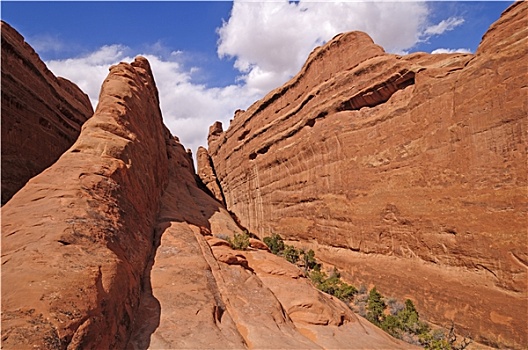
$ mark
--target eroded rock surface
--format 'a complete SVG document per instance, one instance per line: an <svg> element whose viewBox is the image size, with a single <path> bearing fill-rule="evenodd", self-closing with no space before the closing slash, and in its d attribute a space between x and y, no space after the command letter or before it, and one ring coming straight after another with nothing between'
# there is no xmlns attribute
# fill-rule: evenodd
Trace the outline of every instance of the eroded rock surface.
<svg viewBox="0 0 528 350"><path fill-rule="evenodd" d="M214 197L224 205L225 205L225 201L215 173L212 165L212 161L207 151L204 147L199 147L197 153L197 159L198 175L204 184Z"/></svg>
<svg viewBox="0 0 528 350"><path fill-rule="evenodd" d="M272 255L260 240L252 239L250 251L235 251L220 237L241 233L241 229L221 203L202 190L197 183L190 155L163 125L156 86L147 59L138 56L131 64L121 63L112 67L103 84L96 113L83 126L79 138L52 166L30 180L2 209L2 349L218 349L267 348L314 349L330 347L371 348L373 343L382 348L409 348L353 314L341 302L318 291L289 263Z"/></svg>
<svg viewBox="0 0 528 350"><path fill-rule="evenodd" d="M490 345L521 348L528 344L527 314L528 268L526 138L528 108L526 94L527 69L528 3L518 2L511 6L487 32L475 55L457 54L434 55L419 53L403 56L387 54L363 33L355 32L339 35L324 46L314 50L297 76L244 111L238 112L226 132L218 122L210 128L209 153L229 210L236 214L242 224L261 237L277 233L305 247L313 247L318 257L340 268L353 282L376 285L383 294L415 300L418 309L426 319L446 327L454 322L458 331Z"/></svg>
<svg viewBox="0 0 528 350"><path fill-rule="evenodd" d="M36 175L56 161L76 140L80 132L82 124L94 113L87 95L82 92L76 85L65 79L56 77L50 72L34 50L25 42L23 37L7 23L2 21L0 26L1 34L1 116L1 162L2 172L1 176L2 204L6 203L30 178Z"/></svg>
<svg viewBox="0 0 528 350"><path fill-rule="evenodd" d="M252 348L286 349L355 348L409 348L410 344L405 344L390 337L382 331L354 314L340 301L316 290L295 266L269 252L261 241L252 238L250 251L239 251L231 249L227 241L218 237L242 234L241 230L221 203L197 187L192 169L192 162L187 156L182 146L174 142L171 151L170 181L162 200L162 205L157 222L156 235L159 244L152 265L146 270L140 307L128 348L133 349L190 349L229 349Z"/></svg>
<svg viewBox="0 0 528 350"><path fill-rule="evenodd" d="M15 349L28 348L98 348L123 348L128 341L131 325L138 307L142 275L152 252L155 222L159 211L161 195L168 181L168 159L166 142L171 138L162 122L156 88L148 62L143 58L138 58L132 63L113 66L102 87L99 104L93 117L84 124L78 141L50 167L30 180L2 209L2 347Z"/></svg>

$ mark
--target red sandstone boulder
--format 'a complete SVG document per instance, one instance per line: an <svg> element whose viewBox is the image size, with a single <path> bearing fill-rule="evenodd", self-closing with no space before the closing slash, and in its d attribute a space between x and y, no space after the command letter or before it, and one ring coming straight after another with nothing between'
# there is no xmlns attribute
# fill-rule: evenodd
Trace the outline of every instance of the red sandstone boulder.
<svg viewBox="0 0 528 350"><path fill-rule="evenodd" d="M269 251L269 247L263 242L259 240L251 238L249 240L249 245L250 247L255 249Z"/></svg>
<svg viewBox="0 0 528 350"><path fill-rule="evenodd" d="M80 132L82 124L94 113L88 97L73 83L65 79L56 77L50 72L34 50L25 42L23 37L7 23L2 21L0 26L1 34L1 77L2 81L1 116L1 162L2 172L1 179L2 205L8 201L30 178L38 174L57 160L76 140Z"/></svg>

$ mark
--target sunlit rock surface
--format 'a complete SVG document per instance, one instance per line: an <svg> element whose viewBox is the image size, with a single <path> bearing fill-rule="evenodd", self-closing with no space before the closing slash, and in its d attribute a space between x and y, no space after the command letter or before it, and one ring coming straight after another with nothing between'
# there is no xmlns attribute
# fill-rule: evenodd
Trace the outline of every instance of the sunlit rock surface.
<svg viewBox="0 0 528 350"><path fill-rule="evenodd" d="M356 32L342 34L312 52L301 71L287 83L253 104L247 111L238 112L226 131L217 123L210 130L208 151L227 206L250 231L262 237L277 233L301 246L314 249L318 258L337 266L351 282L377 286L384 295L413 299L424 319L446 327L453 321L458 331L488 345L521 348L528 345L527 294L528 241L527 228L527 107L528 3L518 2L511 6L487 32L475 54L437 54L416 53L404 56L387 54L364 33Z"/></svg>

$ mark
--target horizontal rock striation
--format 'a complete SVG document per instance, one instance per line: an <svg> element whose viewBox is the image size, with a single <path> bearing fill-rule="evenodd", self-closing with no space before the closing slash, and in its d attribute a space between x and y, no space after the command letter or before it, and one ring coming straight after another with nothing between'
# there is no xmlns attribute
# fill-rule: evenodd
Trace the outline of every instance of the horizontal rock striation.
<svg viewBox="0 0 528 350"><path fill-rule="evenodd" d="M30 178L38 174L57 160L75 141L79 135L82 124L94 113L88 97L73 83L65 79L56 77L50 72L34 50L25 42L23 37L7 23L2 21L0 26L1 32L1 77L2 81L1 92L1 172L2 204L6 203Z"/></svg>
<svg viewBox="0 0 528 350"><path fill-rule="evenodd" d="M318 257L338 267L354 282L376 285L383 294L413 299L422 315L433 323L448 326L453 322L459 332L489 345L517 348L528 346L527 313L528 269L526 144L528 106L526 96L527 2L518 2L511 6L485 35L475 55L416 53L404 56L387 54L365 34L357 32L341 34L322 47L315 49L298 75L254 104L246 111L238 111L226 132L218 122L210 128L208 151L228 209L238 216L242 224L261 237L277 233L301 246L314 248Z"/></svg>

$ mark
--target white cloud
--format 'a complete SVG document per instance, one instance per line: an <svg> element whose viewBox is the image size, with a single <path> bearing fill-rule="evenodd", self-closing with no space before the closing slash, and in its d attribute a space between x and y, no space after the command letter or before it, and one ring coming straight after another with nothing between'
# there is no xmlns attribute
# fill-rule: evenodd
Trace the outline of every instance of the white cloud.
<svg viewBox="0 0 528 350"><path fill-rule="evenodd" d="M63 60L52 60L45 62L48 67L55 75L62 76L74 82L89 96L93 106L97 106L98 97L101 85L108 72L110 66L120 61L125 59L128 48L121 45L108 45L102 47L95 51L84 56L75 58L71 58Z"/></svg>
<svg viewBox="0 0 528 350"><path fill-rule="evenodd" d="M203 69L199 67L186 67L183 63L192 61L186 52L170 50L160 42L145 47L143 52L132 53L130 48L120 45L104 46L92 53L81 57L45 62L55 74L70 79L89 95L95 108L101 84L108 73L108 67L121 61L130 62L137 53L149 58L159 92L162 112L166 124L174 135L178 136L184 145L196 152L198 145L205 145L209 126L216 120L222 121L226 129L236 109L244 109L272 89L280 86L299 71L311 50L329 40L338 33L355 30L367 32L377 44L381 45L389 52L401 53L423 40L424 36L438 35L461 24L463 19L451 18L432 26L428 21L430 10L426 2L314 2L302 1L295 4L283 0L272 2L234 2L230 17L218 30L219 37L217 50L219 57L234 57L234 66L240 73L236 83L223 87L211 87L196 83Z"/></svg>
<svg viewBox="0 0 528 350"><path fill-rule="evenodd" d="M235 66L242 74L242 79L248 86L265 92L280 85L297 73L313 48L329 40L338 33L355 30L365 31L380 45L390 52L400 52L413 46L419 41L420 35L425 28L428 11L427 5L422 2L312 2L301 1L297 4L286 1L272 2L239 2L235 1L230 18L218 31L220 37L218 51L220 57L236 57Z"/></svg>
<svg viewBox="0 0 528 350"><path fill-rule="evenodd" d="M445 48L439 48L432 51L431 54L435 54L452 53L466 53L464 54L472 53L470 49L464 48L453 49Z"/></svg>
<svg viewBox="0 0 528 350"><path fill-rule="evenodd" d="M434 35L440 35L444 33L445 32L453 30L455 28L460 25L464 23L464 19L459 17L451 17L446 20L443 20L439 23L435 25L430 26L425 29L424 34L429 36Z"/></svg>
<svg viewBox="0 0 528 350"><path fill-rule="evenodd" d="M28 37L26 40L37 53L53 52L57 52L65 49L65 45L58 37L47 34L42 34L32 37Z"/></svg>
<svg viewBox="0 0 528 350"><path fill-rule="evenodd" d="M208 127L218 120L222 121L226 128L236 109L246 108L253 102L262 96L255 91L242 86L232 85L220 88L209 88L204 85L192 83L192 75L197 71L196 67L184 68L178 61L185 53L177 52L168 60L152 54L138 53L149 60L159 92L160 104L165 123L174 135L179 137L184 146L192 149L194 153L200 144L206 146ZM130 48L120 45L107 45L88 55L76 58L47 61L47 66L56 75L65 77L76 83L84 92L88 94L95 109L102 83L108 74L109 66L121 62L131 62L137 54L131 55Z"/></svg>

